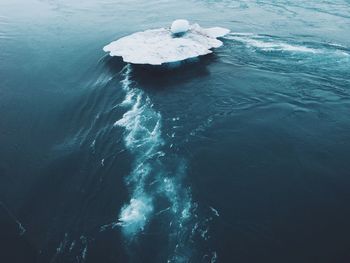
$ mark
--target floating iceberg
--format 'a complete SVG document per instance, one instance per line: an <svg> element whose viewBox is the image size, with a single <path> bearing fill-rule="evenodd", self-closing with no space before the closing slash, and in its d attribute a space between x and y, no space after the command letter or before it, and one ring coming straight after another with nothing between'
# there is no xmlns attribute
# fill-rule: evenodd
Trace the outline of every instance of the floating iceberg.
<svg viewBox="0 0 350 263"><path fill-rule="evenodd" d="M222 27L203 28L196 24L190 25L187 20L176 20L172 23L171 28L164 28L148 30L142 32L138 32L122 38L107 45L102 49L106 52L109 52L110 56L121 56L125 62L136 64L142 64L159 65L166 63L176 62L212 53L211 49L220 47L223 43L216 38L222 37L231 31Z"/></svg>

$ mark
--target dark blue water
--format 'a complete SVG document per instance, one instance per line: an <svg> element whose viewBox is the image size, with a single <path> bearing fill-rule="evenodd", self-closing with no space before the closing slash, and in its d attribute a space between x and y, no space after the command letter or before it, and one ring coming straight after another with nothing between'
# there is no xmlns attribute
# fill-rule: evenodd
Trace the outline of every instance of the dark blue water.
<svg viewBox="0 0 350 263"><path fill-rule="evenodd" d="M350 259L350 3L346 0L326 1L275 1L271 0L211 1L135 1L1 0L0 8L0 262L153 262L328 262L347 263ZM128 65L120 59L106 56L101 47L118 38L142 30L167 26L176 18L186 18L205 26L220 26L228 28L233 32L223 39L224 45L212 54L174 67L145 67Z"/></svg>

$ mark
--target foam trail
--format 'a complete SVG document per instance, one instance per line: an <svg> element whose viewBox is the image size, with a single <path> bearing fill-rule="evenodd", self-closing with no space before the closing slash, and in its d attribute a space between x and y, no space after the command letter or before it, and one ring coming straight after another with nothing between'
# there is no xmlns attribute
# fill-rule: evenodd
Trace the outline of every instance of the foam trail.
<svg viewBox="0 0 350 263"><path fill-rule="evenodd" d="M161 153L159 149L162 144L160 125L160 114L154 110L148 97L140 90L131 88L132 83L130 79L131 71L131 67L128 63L124 70L124 78L121 82L124 90L127 92L124 100L120 106L132 106L123 116L120 120L116 121L114 125L125 128L124 142L126 147L134 156L135 160L133 165L133 169L126 180L131 189L131 198L128 204L124 205L121 210L118 221L118 225L122 226L123 231L126 236L134 236L143 230L153 211L153 197L146 189L146 183L152 175L152 160Z"/></svg>
<svg viewBox="0 0 350 263"><path fill-rule="evenodd" d="M313 54L322 53L322 51L317 49L312 48L301 45L294 45L286 43L279 41L272 41L268 39L266 39L262 36L248 33L232 33L227 36L224 38L237 41L245 44L248 46L266 51L285 51L292 52L311 53Z"/></svg>
<svg viewBox="0 0 350 263"><path fill-rule="evenodd" d="M126 183L130 191L130 200L120 210L118 221L111 226L120 226L125 237L130 240L136 238L142 231L146 231L147 226L154 216L161 219L169 220L167 232L168 236L168 246L172 252L168 256L168 262L187 262L191 259L194 248L193 234L204 230L197 228L199 224L194 216L197 206L192 200L190 189L182 184L182 179L186 174L186 162L177 155L166 156L162 149L166 145L162 137L161 126L162 119L161 114L154 109L150 99L143 91L134 87L131 78L132 69L129 63L123 70L123 78L121 82L123 88L126 93L124 100L118 106L129 108L123 115L121 119L117 120L114 125L126 129L123 138L126 148L132 155L134 159L131 172L126 178ZM160 205L159 200L166 199L168 203ZM169 160L172 165L168 165Z"/></svg>

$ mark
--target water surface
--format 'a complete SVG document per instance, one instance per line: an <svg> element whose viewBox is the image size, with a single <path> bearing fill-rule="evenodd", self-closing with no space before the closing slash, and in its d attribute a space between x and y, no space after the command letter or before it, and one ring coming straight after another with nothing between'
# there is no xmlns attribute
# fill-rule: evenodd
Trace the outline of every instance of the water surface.
<svg viewBox="0 0 350 263"><path fill-rule="evenodd" d="M220 0L166 1L134 1L3 0L0 5L0 192L1 262L294 262L348 262L350 238L349 178L350 136L350 2L345 0L327 1ZM117 58L108 58L101 48L115 39L137 31L169 25L175 18L186 18L205 26L220 26L228 28L233 32L223 39L224 45L212 54L176 67L151 68L128 65Z"/></svg>

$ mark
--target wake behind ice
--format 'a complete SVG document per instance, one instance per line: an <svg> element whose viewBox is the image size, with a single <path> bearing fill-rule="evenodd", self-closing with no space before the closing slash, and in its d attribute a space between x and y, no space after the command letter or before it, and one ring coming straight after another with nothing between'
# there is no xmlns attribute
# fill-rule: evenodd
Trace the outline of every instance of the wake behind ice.
<svg viewBox="0 0 350 263"><path fill-rule="evenodd" d="M224 36L231 31L221 27L203 28L196 24L191 24L186 20L180 19L174 21L170 28L164 28L148 30L142 32L138 32L122 38L107 45L102 49L111 56L121 56L125 62L136 64L141 64L160 65L166 63L177 62L196 57L212 53L211 49L220 47L223 43L217 39Z"/></svg>

